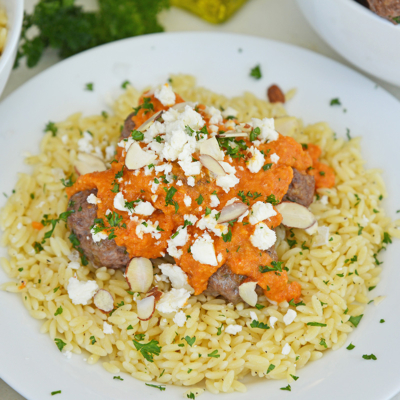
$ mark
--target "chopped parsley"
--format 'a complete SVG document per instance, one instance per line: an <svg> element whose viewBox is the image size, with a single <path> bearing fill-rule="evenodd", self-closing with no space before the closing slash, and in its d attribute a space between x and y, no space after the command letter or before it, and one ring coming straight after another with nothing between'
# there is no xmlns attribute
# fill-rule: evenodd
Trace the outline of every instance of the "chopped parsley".
<svg viewBox="0 0 400 400"><path fill-rule="evenodd" d="M389 233L385 232L384 233L383 243L387 244L391 244L392 243L391 236L390 237Z"/></svg>
<svg viewBox="0 0 400 400"><path fill-rule="evenodd" d="M135 339L139 341L144 340L145 336L145 334L143 333L139 334L135 334L134 336L134 340Z"/></svg>
<svg viewBox="0 0 400 400"><path fill-rule="evenodd" d="M62 340L58 338L55 338L54 340L57 346L60 351L61 353L63 349L66 345L66 343Z"/></svg>
<svg viewBox="0 0 400 400"><path fill-rule="evenodd" d="M291 391L291 386L289 385L285 386L287 387L280 388L280 390Z"/></svg>
<svg viewBox="0 0 400 400"><path fill-rule="evenodd" d="M250 327L255 328L263 329L266 330L271 328L266 324L256 320L253 320L250 325Z"/></svg>
<svg viewBox="0 0 400 400"><path fill-rule="evenodd" d="M59 315L63 313L63 309L61 305L60 308L59 306L54 314L54 316L55 316Z"/></svg>
<svg viewBox="0 0 400 400"><path fill-rule="evenodd" d="M324 176L325 176L325 172L323 171L319 171L319 175Z"/></svg>
<svg viewBox="0 0 400 400"><path fill-rule="evenodd" d="M121 85L122 88L124 89L128 88L126 87L131 84L129 80L125 80Z"/></svg>
<svg viewBox="0 0 400 400"><path fill-rule="evenodd" d="M85 86L85 90L89 91L93 91L94 89L94 84L92 83L87 83Z"/></svg>
<svg viewBox="0 0 400 400"><path fill-rule="evenodd" d="M363 316L363 314L362 314L358 316L352 316L349 318L349 322L351 322L351 324L355 327L357 327Z"/></svg>
<svg viewBox="0 0 400 400"><path fill-rule="evenodd" d="M221 326L217 329L217 334L218 336L221 335L222 331L223 324L221 322Z"/></svg>
<svg viewBox="0 0 400 400"><path fill-rule="evenodd" d="M340 107L341 103L339 98L333 98L332 100L331 98L330 105L332 105L330 106L339 105Z"/></svg>
<svg viewBox="0 0 400 400"><path fill-rule="evenodd" d="M144 384L150 387L153 387L159 389L161 391L165 391L166 389L166 387L165 386L157 385L155 385L146 383Z"/></svg>
<svg viewBox="0 0 400 400"><path fill-rule="evenodd" d="M275 365L274 364L270 364L267 371L267 374L270 374L268 373L275 369Z"/></svg>
<svg viewBox="0 0 400 400"><path fill-rule="evenodd" d="M373 354L369 354L371 355L363 355L362 358L368 360L377 360L377 357Z"/></svg>
<svg viewBox="0 0 400 400"><path fill-rule="evenodd" d="M300 378L297 376L295 376L291 374L289 375L296 381Z"/></svg>
<svg viewBox="0 0 400 400"><path fill-rule="evenodd" d="M133 140L140 141L144 139L144 134L142 132L135 130L133 130L131 134Z"/></svg>
<svg viewBox="0 0 400 400"><path fill-rule="evenodd" d="M113 379L118 380L119 380L123 381L124 379L119 376L114 376Z"/></svg>
<svg viewBox="0 0 400 400"><path fill-rule="evenodd" d="M91 344L94 345L95 344L97 340L96 340L95 336L91 336L90 339Z"/></svg>
<svg viewBox="0 0 400 400"><path fill-rule="evenodd" d="M257 80L261 79L262 75L261 69L259 64L257 65L251 69L250 74L250 76Z"/></svg>
<svg viewBox="0 0 400 400"><path fill-rule="evenodd" d="M270 204L275 205L279 204L280 200L275 198L275 196L276 195L272 194L268 196L266 200L267 203L272 203Z"/></svg>
<svg viewBox="0 0 400 400"><path fill-rule="evenodd" d="M208 357L218 358L221 356L218 354L218 350L216 350L212 351L212 352L208 354Z"/></svg>
<svg viewBox="0 0 400 400"><path fill-rule="evenodd" d="M142 354L144 358L150 362L154 362L153 355L159 355L161 351L161 347L157 345L159 344L159 342L154 340L152 340L148 343L142 344L134 340L133 341L134 345L137 351L138 350Z"/></svg>
<svg viewBox="0 0 400 400"><path fill-rule="evenodd" d="M195 200L199 206L203 203L204 199L202 195L200 194L198 198Z"/></svg>
<svg viewBox="0 0 400 400"><path fill-rule="evenodd" d="M265 171L269 170L272 166L274 164L270 163L267 163L269 164L265 164L263 167L264 172Z"/></svg>
<svg viewBox="0 0 400 400"><path fill-rule="evenodd" d="M63 392L60 390L56 391L51 392L51 394L52 396L57 394L61 394Z"/></svg>
<svg viewBox="0 0 400 400"><path fill-rule="evenodd" d="M261 131L259 127L257 127L253 129L250 133L249 140L252 142L256 140L257 138L261 133Z"/></svg>
<svg viewBox="0 0 400 400"><path fill-rule="evenodd" d="M305 306L305 303L301 301L299 303L295 303L293 298L289 301L289 305L295 307L301 306Z"/></svg>
<svg viewBox="0 0 400 400"><path fill-rule="evenodd" d="M196 338L194 335L192 338L188 336L185 336L183 339L187 342L190 347L192 347L196 340Z"/></svg>
<svg viewBox="0 0 400 400"><path fill-rule="evenodd" d="M269 266L259 266L259 271L262 273L277 271L282 272L282 266L283 262L281 261L272 261L271 263L271 267Z"/></svg>
<svg viewBox="0 0 400 400"><path fill-rule="evenodd" d="M52 135L53 137L56 136L58 129L55 123L50 121L46 124L44 131L44 132L48 132L48 131L52 132Z"/></svg>
<svg viewBox="0 0 400 400"><path fill-rule="evenodd" d="M385 321L386 320L382 319L381 318L380 323L385 323Z"/></svg>
<svg viewBox="0 0 400 400"><path fill-rule="evenodd" d="M296 240L292 240L288 238L287 241L287 242L290 247L291 248L297 244L297 241Z"/></svg>
<svg viewBox="0 0 400 400"><path fill-rule="evenodd" d="M327 324L316 322L308 322L307 325L309 326L313 326L326 327L327 325Z"/></svg>
<svg viewBox="0 0 400 400"><path fill-rule="evenodd" d="M255 306L258 310L262 310L261 309L265 308L265 306L260 304L256 304Z"/></svg>
<svg viewBox="0 0 400 400"><path fill-rule="evenodd" d="M223 234L222 232L222 237L224 242L230 242L232 238L232 232L230 227L228 228L228 232L227 234Z"/></svg>
<svg viewBox="0 0 400 400"><path fill-rule="evenodd" d="M323 347L327 348L327 346L326 342L324 338L321 338L319 345L323 346Z"/></svg>
<svg viewBox="0 0 400 400"><path fill-rule="evenodd" d="M354 346L351 342L349 345L349 346L346 347L347 350L351 350L355 348L355 344Z"/></svg>
<svg viewBox="0 0 400 400"><path fill-rule="evenodd" d="M150 102L151 98L149 97L144 97L143 99L143 103L141 104L137 107L133 107L134 111L134 116L135 114L136 116L140 109L147 110L143 113L146 114L151 110L154 111L154 107L153 103Z"/></svg>

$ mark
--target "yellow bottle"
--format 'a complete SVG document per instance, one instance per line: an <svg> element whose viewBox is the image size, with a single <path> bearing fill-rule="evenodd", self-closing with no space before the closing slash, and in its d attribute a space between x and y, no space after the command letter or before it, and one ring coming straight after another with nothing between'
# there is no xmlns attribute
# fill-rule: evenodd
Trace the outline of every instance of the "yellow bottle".
<svg viewBox="0 0 400 400"><path fill-rule="evenodd" d="M224 22L232 16L247 0L170 0L170 4L176 6L183 8L192 12L198 15L209 22L216 24Z"/></svg>

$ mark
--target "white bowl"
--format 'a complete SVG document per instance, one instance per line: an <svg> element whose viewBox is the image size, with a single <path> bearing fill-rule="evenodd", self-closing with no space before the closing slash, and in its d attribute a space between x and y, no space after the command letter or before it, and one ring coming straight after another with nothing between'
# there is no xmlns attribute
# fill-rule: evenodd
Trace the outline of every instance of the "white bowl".
<svg viewBox="0 0 400 400"><path fill-rule="evenodd" d="M297 0L297 4L310 24L326 42L351 63L363 70L390 83L400 86L400 25L395 25L362 6L354 0Z"/></svg>
<svg viewBox="0 0 400 400"><path fill-rule="evenodd" d="M5 7L8 18L8 32L7 39L3 53L0 57L0 96L5 86L13 66L18 47L19 39L23 20L24 10L24 0L0 0L0 7Z"/></svg>

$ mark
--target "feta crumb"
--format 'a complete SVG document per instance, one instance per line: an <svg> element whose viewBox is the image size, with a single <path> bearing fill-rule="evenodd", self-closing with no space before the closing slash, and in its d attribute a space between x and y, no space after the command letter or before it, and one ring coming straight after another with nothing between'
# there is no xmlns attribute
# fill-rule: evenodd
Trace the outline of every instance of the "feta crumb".
<svg viewBox="0 0 400 400"><path fill-rule="evenodd" d="M176 98L175 94L168 83L166 83L160 88L162 89L156 89L154 95L164 106L172 106L175 104Z"/></svg>
<svg viewBox="0 0 400 400"><path fill-rule="evenodd" d="M225 333L232 334L230 335L235 335L243 330L241 325L228 325L225 329Z"/></svg>
<svg viewBox="0 0 400 400"><path fill-rule="evenodd" d="M284 317L283 316L283 321L286 325L290 325L295 319L297 315L297 312L295 310L289 309L288 310Z"/></svg>
<svg viewBox="0 0 400 400"><path fill-rule="evenodd" d="M184 220L186 220L192 223L193 226L197 221L199 219L194 215L190 214L185 214L184 216Z"/></svg>
<svg viewBox="0 0 400 400"><path fill-rule="evenodd" d="M251 213L249 218L249 222L253 225L277 215L277 213L274 209L272 205L269 203L264 203L260 201L259 201L252 205Z"/></svg>
<svg viewBox="0 0 400 400"><path fill-rule="evenodd" d="M71 277L68 284L67 289L68 294L73 304L77 305L78 304L87 305L94 295L99 288L96 281L80 281L75 277Z"/></svg>
<svg viewBox="0 0 400 400"><path fill-rule="evenodd" d="M106 334L110 334L114 333L112 325L109 324L105 321L104 320L103 327L103 332Z"/></svg>
<svg viewBox="0 0 400 400"><path fill-rule="evenodd" d="M250 317L252 321L258 321L258 319L257 315L254 311L250 311Z"/></svg>
<svg viewBox="0 0 400 400"><path fill-rule="evenodd" d="M23 225L20 221L17 226L18 231L19 230L22 229Z"/></svg>
<svg viewBox="0 0 400 400"><path fill-rule="evenodd" d="M269 320L271 326L273 329L275 324L278 320L279 319L273 316L271 316Z"/></svg>
<svg viewBox="0 0 400 400"><path fill-rule="evenodd" d="M94 148L91 142L92 142L93 138L91 134L89 132L85 131L84 133L83 131L83 136L82 138L78 140L77 145L78 143L78 151L82 152L89 153L93 152Z"/></svg>
<svg viewBox="0 0 400 400"><path fill-rule="evenodd" d="M282 354L284 355L288 355L289 354L291 350L291 346L287 343L286 343L283 348L282 350Z"/></svg>
<svg viewBox="0 0 400 400"><path fill-rule="evenodd" d="M184 183L180 180L179 179L176 183L177 186L182 186L183 184Z"/></svg>
<svg viewBox="0 0 400 400"><path fill-rule="evenodd" d="M137 236L141 239L143 239L143 234L146 233L150 233L153 238L157 239L157 240L161 238L161 234L159 230L157 228L159 224L158 220L153 223L153 222L149 220L145 221L143 220L139 220L137 216L133 217L131 217L131 220L137 222L138 224L135 231Z"/></svg>
<svg viewBox="0 0 400 400"><path fill-rule="evenodd" d="M279 137L279 135L275 128L274 118L265 118L261 120L257 118L252 118L252 125L254 128L259 127L261 132L259 136L256 138L264 143L268 141L269 142L277 140Z"/></svg>
<svg viewBox="0 0 400 400"><path fill-rule="evenodd" d="M184 197L184 203L187 207L191 207L190 206L192 202L192 201L191 197L185 194Z"/></svg>
<svg viewBox="0 0 400 400"><path fill-rule="evenodd" d="M155 209L150 202L144 201L140 201L138 205L134 207L134 213L137 214L148 216L150 216L155 210Z"/></svg>
<svg viewBox="0 0 400 400"><path fill-rule="evenodd" d="M321 204L326 205L328 204L328 196L325 195L321 197L320 200Z"/></svg>
<svg viewBox="0 0 400 400"><path fill-rule="evenodd" d="M201 219L197 222L197 227L202 230L206 229L212 232L217 236L220 237L224 234L228 234L228 224L226 223L219 224L216 219L216 217L218 213L218 211L213 209L210 214L206 215L204 214Z"/></svg>
<svg viewBox="0 0 400 400"><path fill-rule="evenodd" d="M153 202L154 203L157 201L158 197L158 195L153 195L152 194L151 199Z"/></svg>
<svg viewBox="0 0 400 400"><path fill-rule="evenodd" d="M111 144L105 148L105 159L108 160L112 159L114 156L116 151L115 146L116 145Z"/></svg>
<svg viewBox="0 0 400 400"><path fill-rule="evenodd" d="M102 202L100 201L102 200L98 199L93 193L91 194L87 197L87 201L89 204L93 204L95 205Z"/></svg>
<svg viewBox="0 0 400 400"><path fill-rule="evenodd" d="M233 108L229 106L223 111L222 110L222 115L225 119L226 118L230 116L237 117L238 113L238 111Z"/></svg>
<svg viewBox="0 0 400 400"><path fill-rule="evenodd" d="M265 223L261 222L256 225L253 235L250 238L252 245L262 250L266 250L275 244L276 240L276 236L275 232L268 227Z"/></svg>
<svg viewBox="0 0 400 400"><path fill-rule="evenodd" d="M223 257L221 253L218 253L217 258L218 263L220 263L222 261Z"/></svg>
<svg viewBox="0 0 400 400"><path fill-rule="evenodd" d="M272 153L274 154L271 154L270 158L273 163L277 164L280 158L276 153Z"/></svg>
<svg viewBox="0 0 400 400"><path fill-rule="evenodd" d="M124 198L124 196L122 192L118 192L115 196L113 202L114 207L118 210L128 212L131 216L132 212L129 209L125 207L125 203L128 201Z"/></svg>
<svg viewBox="0 0 400 400"><path fill-rule="evenodd" d="M248 168L250 172L255 173L259 172L263 166L265 160L264 156L258 149L253 146L248 150L252 155L252 157L248 160L247 167Z"/></svg>
<svg viewBox="0 0 400 400"><path fill-rule="evenodd" d="M72 268L70 269L78 270L80 267L81 266L79 262L75 261L72 261L68 263L67 267Z"/></svg>
<svg viewBox="0 0 400 400"><path fill-rule="evenodd" d="M195 185L195 181L194 177L191 176L187 178L187 184L192 187L196 186Z"/></svg>
<svg viewBox="0 0 400 400"><path fill-rule="evenodd" d="M210 107L206 107L206 113L210 115L211 117L209 121L209 124L212 124L217 125L221 123L222 123L223 119L220 110L212 106Z"/></svg>
<svg viewBox="0 0 400 400"><path fill-rule="evenodd" d="M66 350L68 351L63 352L63 354L67 359L71 359L72 355L72 352L70 350Z"/></svg>
<svg viewBox="0 0 400 400"><path fill-rule="evenodd" d="M171 264L160 264L159 268L162 272L163 275L169 279L173 288L178 289L184 288L189 291L190 291L191 287L189 286L188 281L187 275L179 266Z"/></svg>
<svg viewBox="0 0 400 400"><path fill-rule="evenodd" d="M68 141L68 135L64 134L61 138L62 141L65 145Z"/></svg>
<svg viewBox="0 0 400 400"><path fill-rule="evenodd" d="M173 319L174 323L179 327L183 327L186 322L186 314L182 311L180 311L176 313Z"/></svg>
<svg viewBox="0 0 400 400"><path fill-rule="evenodd" d="M94 225L91 229L90 231L92 235L92 238L95 243L99 242L108 238L108 235L104 231L98 232L96 234L95 230L97 227L97 225Z"/></svg>
<svg viewBox="0 0 400 400"><path fill-rule="evenodd" d="M181 308L185 306L191 294L183 288L179 289L172 288L169 292L163 294L156 306L157 310L162 313L166 313L177 312Z"/></svg>
<svg viewBox="0 0 400 400"><path fill-rule="evenodd" d="M240 181L235 175L236 169L228 163L226 162L220 161L221 166L222 166L226 173L226 175L224 176L218 176L216 180L216 184L222 188L226 193L228 193L232 187L236 186Z"/></svg>
<svg viewBox="0 0 400 400"><path fill-rule="evenodd" d="M70 261L79 261L80 259L80 253L76 250L75 249L71 250L71 253L67 256Z"/></svg>
<svg viewBox="0 0 400 400"><path fill-rule="evenodd" d="M191 247L191 250L193 259L203 264L211 265L216 267L218 264L215 253L214 245L214 241L208 233L204 233L202 236L195 240L195 241Z"/></svg>
<svg viewBox="0 0 400 400"><path fill-rule="evenodd" d="M210 200L210 207L212 208L216 208L220 203L220 201L217 195L211 195L210 198L211 202Z"/></svg>
<svg viewBox="0 0 400 400"><path fill-rule="evenodd" d="M167 250L168 254L175 258L179 259L182 255L183 254L182 250L178 250L177 247L181 247L185 245L189 237L186 227L180 226L167 242L168 246Z"/></svg>

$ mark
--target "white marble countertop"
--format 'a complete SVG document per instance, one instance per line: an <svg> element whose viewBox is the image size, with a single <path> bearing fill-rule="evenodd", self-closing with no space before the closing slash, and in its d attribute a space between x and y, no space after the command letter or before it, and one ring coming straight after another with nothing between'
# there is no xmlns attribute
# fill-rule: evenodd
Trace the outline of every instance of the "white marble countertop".
<svg viewBox="0 0 400 400"><path fill-rule="evenodd" d="M168 11L162 13L160 21L167 32L182 31L210 31L242 33L289 43L312 50L349 66L351 65L317 36L302 15L294 0L250 0L233 18L223 25L212 25L182 10L173 7ZM0 101L32 77L59 61L54 51L47 51L37 67L30 69L22 66L12 72L6 87L1 97ZM0 400L21 400L25 399L0 379ZM400 100L400 88L366 74L356 68L352 67L376 82ZM81 0L76 2L88 7L93 7L94 0ZM35 0L25 0L27 10L31 10ZM398 394L391 400L400 400L400 394Z"/></svg>

